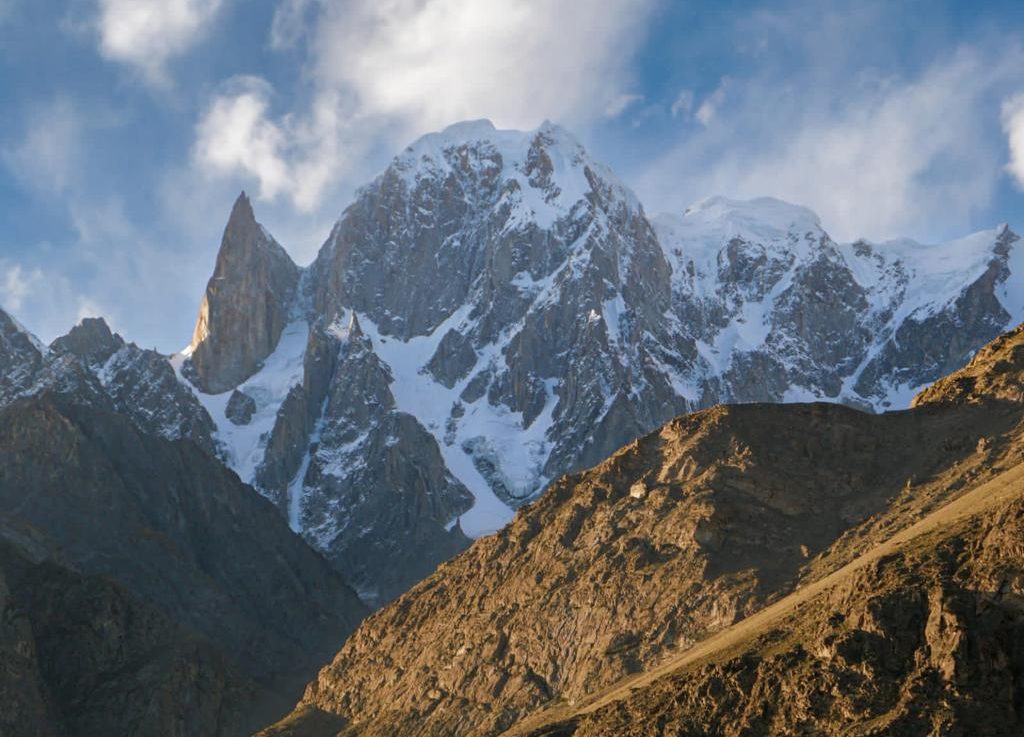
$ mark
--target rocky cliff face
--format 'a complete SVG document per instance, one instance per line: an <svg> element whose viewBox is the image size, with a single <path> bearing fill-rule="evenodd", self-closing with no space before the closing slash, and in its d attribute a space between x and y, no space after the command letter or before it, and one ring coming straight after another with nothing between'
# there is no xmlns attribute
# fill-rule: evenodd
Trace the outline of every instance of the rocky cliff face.
<svg viewBox="0 0 1024 737"><path fill-rule="evenodd" d="M143 349L113 333L102 318L86 318L66 335L45 346L0 309L0 362L0 407L22 398L48 393L60 395L75 403L118 412L132 420L140 430L165 439L189 438L213 456L222 457L225 452L215 436L217 427L189 385L180 380L167 357L154 351Z"/></svg>
<svg viewBox="0 0 1024 737"><path fill-rule="evenodd" d="M811 211L766 198L743 203L715 197L689 209L683 216L660 216L653 222L673 267L674 311L698 344L704 386L703 401L781 401L825 399L878 410L903 408L922 387L966 364L975 350L1024 318L1021 291L1024 263L1019 237L1004 226L941 245L927 246L911 241L835 243Z"/></svg>
<svg viewBox="0 0 1024 737"><path fill-rule="evenodd" d="M299 271L282 247L256 221L249 199L243 192L235 203L224 233L214 272L207 286L190 348L189 366L198 387L209 393L219 393L233 388L256 372L265 358L273 352L291 316L291 310L298 284Z"/></svg>
<svg viewBox="0 0 1024 737"><path fill-rule="evenodd" d="M250 701L233 703L230 708L257 713L283 708L282 699L346 637L364 613L363 605L327 563L290 531L275 509L191 441L170 442L141 432L124 416L49 395L17 402L0 411L0 522L35 530L48 549L60 551L59 563L86 575L105 578L182 630L209 642L222 661L261 689ZM167 694L167 708L187 708L187 692ZM206 668L198 660L175 667ZM117 690L117 685L97 682L97 686ZM54 669L54 663L43 657L43 666ZM148 629L138 637L156 638ZM201 683L202 672L191 675Z"/></svg>
<svg viewBox="0 0 1024 737"><path fill-rule="evenodd" d="M412 735L587 734L675 734L688 723L717 735L796 730L832 735L868 723L938 735L953 724L968 733L999 724L994 734L1012 734L1024 720L1017 698L1022 653L1017 645L1020 545L1010 544L1024 494L1024 405L996 393L973 402L928 403L908 412L871 415L837 405L745 405L713 408L674 420L588 472L564 477L497 535L481 540L395 602L369 617L307 691L301 706L276 734ZM1024 376L1024 362L1009 338L982 353L973 371L999 365L1001 374ZM695 656L677 676L658 679L643 672L676 673L666 665L733 632L712 665ZM740 624L778 610L762 629ZM617 704L601 710L601 699L614 693ZM993 711L974 707L992 698Z"/></svg>

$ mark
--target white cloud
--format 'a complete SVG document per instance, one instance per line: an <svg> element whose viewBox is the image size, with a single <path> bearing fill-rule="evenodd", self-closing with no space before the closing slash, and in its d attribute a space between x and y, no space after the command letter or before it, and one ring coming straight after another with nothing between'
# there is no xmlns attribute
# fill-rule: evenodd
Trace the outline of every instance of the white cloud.
<svg viewBox="0 0 1024 737"><path fill-rule="evenodd" d="M317 206L326 187L342 172L347 155L342 146L346 123L336 96L324 90L316 99L306 117L286 115L275 121L270 112L272 91L266 81L246 76L232 80L213 100L198 123L193 158L200 169L208 174L221 175L243 174L256 179L259 185L259 197L272 201L281 194L287 194L297 209L308 213Z"/></svg>
<svg viewBox="0 0 1024 737"><path fill-rule="evenodd" d="M133 66L152 84L163 85L167 83L166 65L169 60L187 50L203 36L223 4L223 0L99 0L97 21L101 54L106 58Z"/></svg>
<svg viewBox="0 0 1024 737"><path fill-rule="evenodd" d="M512 3L502 0L358 0L349 3L325 3L315 41L318 75L330 86L352 90L366 113L409 117L419 129L433 129L467 118L489 117L499 126L530 127L547 118L572 122L599 116L609 100L620 94L627 81L626 69L654 4L653 0L604 0L598 13L590 0L522 0Z"/></svg>
<svg viewBox="0 0 1024 737"><path fill-rule="evenodd" d="M1010 160L1006 168L1015 180L1019 188L1024 189L1024 94L1017 94L1003 103L1002 112L1002 119L1003 129L1007 137L1010 156Z"/></svg>
<svg viewBox="0 0 1024 737"><path fill-rule="evenodd" d="M522 0L513 4L502 0L354 0L344 3L321 0L281 0L269 35L272 48L284 49L307 37L309 56L307 75L313 86L313 100L308 109L275 116L272 112L272 92L266 83L250 79L235 82L211 101L198 124L193 160L207 176L245 176L257 180L261 197L270 201L284 194L300 210L313 211L370 145L398 146L419 135L465 119L486 117L505 127L534 127L546 118L577 124L620 113L640 98L626 93L629 60L656 0L607 0L596 13L588 0Z"/></svg>
<svg viewBox="0 0 1024 737"><path fill-rule="evenodd" d="M284 129L268 118L269 101L271 90L268 84L258 79L249 77L236 80L230 85L231 89L216 97L197 126L197 139L194 154L200 165L217 172L226 173L241 170L255 177L259 183L261 196L272 199L291 186L291 172L283 157L286 141Z"/></svg>
<svg viewBox="0 0 1024 737"><path fill-rule="evenodd" d="M707 127L683 136L662 160L652 165L641 178L639 190L650 209L677 209L716 192L740 198L771 195L811 207L821 216L826 227L837 238L940 237L970 229L973 217L990 205L999 179L1001 147L991 131L998 113L990 103L1024 66L1024 54L1019 47L1004 43L997 54L969 47L942 55L918 74L901 78L865 73L849 84L839 84L841 70L816 67L802 74L777 70L729 81L728 93L705 101L714 103L706 116L696 115ZM1019 108L1004 110L1004 125L1017 127Z"/></svg>

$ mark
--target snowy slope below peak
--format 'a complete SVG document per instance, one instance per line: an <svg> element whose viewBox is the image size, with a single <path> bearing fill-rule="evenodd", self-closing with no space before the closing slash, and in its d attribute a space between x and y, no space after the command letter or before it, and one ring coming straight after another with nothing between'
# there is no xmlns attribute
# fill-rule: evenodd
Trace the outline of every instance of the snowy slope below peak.
<svg viewBox="0 0 1024 737"><path fill-rule="evenodd" d="M170 360L180 380L191 388L216 425L215 437L225 451L228 464L245 483L254 484L256 471L263 459L266 443L275 425L280 408L291 389L303 383L303 360L309 335L309 326L305 319L298 319L289 324L282 333L275 351L265 359L261 369L235 389L217 394L205 394L181 376L181 370L187 357L187 351L171 356ZM227 418L227 405L234 391L239 391L254 399L256 410L248 424L236 425Z"/></svg>
<svg viewBox="0 0 1024 737"><path fill-rule="evenodd" d="M463 327L469 310L465 308L436 329L431 335L412 338L406 342L382 334L369 317L359 314L359 320L375 351L390 369L393 377L391 388L398 410L414 416L436 439L449 470L468 488L475 498L474 506L459 518L460 527L470 538L495 533L511 520L514 511L496 496L491 486L478 469L466 449L483 438L499 459L509 481L526 495L545 482L539 475L551 447L544 436L550 426L555 400L550 397L544 413L527 430L522 429L522 413L513 413L506 408L493 406L483 397L465 407L465 414L453 433L449 423L453 406L461 404L460 396L469 382L469 375L450 389L438 383L425 368L449 328ZM500 347L493 346L479 358L478 366L499 355Z"/></svg>

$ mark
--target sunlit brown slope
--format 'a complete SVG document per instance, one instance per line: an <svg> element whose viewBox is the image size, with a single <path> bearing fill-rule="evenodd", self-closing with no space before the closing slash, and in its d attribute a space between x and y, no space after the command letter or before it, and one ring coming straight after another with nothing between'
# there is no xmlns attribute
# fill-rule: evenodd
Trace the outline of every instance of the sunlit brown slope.
<svg viewBox="0 0 1024 737"><path fill-rule="evenodd" d="M368 619L308 690L300 710L271 734L426 735L496 735L538 719L540 711L560 705L559 719L629 675L677 661L690 648L804 586L825 587L828 578L928 515L1020 462L1022 406L1012 394L999 392L970 401L933 401L908 412L874 416L832 405L718 407L674 420L588 472L563 479L500 534L481 541L389 607ZM910 596L923 622L933 615L930 588L953 587L952 568L935 557L936 575L904 565L916 578L862 567L849 595L850 609L836 604L837 615L882 617L857 595ZM717 684L691 697L709 710L701 719L717 718L717 689L731 687L719 675ZM589 728L589 734L618 734L622 727L599 721L572 720L564 729ZM792 647L811 648L803 634L822 624L809 605ZM898 618L893 625L850 625L884 638L904 627ZM860 669L861 686L898 690L905 679L865 686L880 675ZM737 694L758 680L758 672L744 673L744 656L738 661ZM1011 565L1014 552L1003 548L992 552L992 570ZM737 717L735 734L769 725ZM685 707L667 709L677 725L687 722ZM986 351L966 370L985 375ZM1006 359L1022 371L1020 353L1008 346ZM771 702L771 672L762 683L764 704ZM835 714L824 706L807 718L834 719ZM785 619L775 640L788 648ZM908 645L891 657L911 657L918 650ZM737 697L731 709L760 708ZM796 686L814 674L801 671Z"/></svg>

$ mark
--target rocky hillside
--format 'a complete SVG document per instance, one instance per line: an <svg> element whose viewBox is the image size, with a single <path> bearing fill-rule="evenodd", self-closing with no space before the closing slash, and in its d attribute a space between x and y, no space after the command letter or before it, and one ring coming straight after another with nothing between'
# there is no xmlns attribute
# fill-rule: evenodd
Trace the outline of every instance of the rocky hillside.
<svg viewBox="0 0 1024 737"><path fill-rule="evenodd" d="M825 588L785 599L771 617L734 628L700 652L651 676L625 683L585 704L554 709L508 733L512 735L561 735L568 737L675 735L812 734L827 736L901 734L935 737L954 734L1016 735L1024 731L1021 631L1024 626L1021 536L1024 532L1024 475L1018 471L985 490L999 496L996 502L972 504L961 519L947 520L842 572Z"/></svg>
<svg viewBox="0 0 1024 737"><path fill-rule="evenodd" d="M327 563L290 530L273 507L238 480L237 476L189 440L172 442L140 432L130 420L109 410L73 403L64 397L45 396L18 401L0 411L0 522L9 529L30 529L37 553L21 584L42 595L49 581L65 576L81 587L84 610L62 609L66 604L41 598L25 604L26 633L31 632L46 687L66 688L75 710L94 715L106 708L100 698L130 698L116 692L145 686L147 679L179 678L212 693L166 692L152 707L175 713L176 721L154 724L152 734L178 734L172 727L195 709L212 709L211 734L233 734L230 713L249 718L284 710L289 691L298 695L303 681L336 649L365 613L362 604ZM69 648L82 647L81 661L65 677L93 678L89 683L54 683L65 676L58 665L71 655L56 646L66 634ZM113 681L121 667L143 668L146 659L155 659L136 680ZM89 627L90 617L98 617L93 641L79 641L75 628ZM132 733L128 731L90 731L84 728L71 734ZM170 673L171 668L188 670L192 675ZM201 646L186 645L192 640L209 643ZM6 679L0 691L15 686Z"/></svg>
<svg viewBox="0 0 1024 737"><path fill-rule="evenodd" d="M545 734L676 734L688 722L722 735L799 725L813 733L831 734L826 725L861 723L917 728L923 717L941 735L940 725L995 724L998 716L974 708L991 696L1006 735L1020 729L1021 650L1018 646L1021 548L1010 543L1024 488L1024 404L998 393L969 402L930 402L909 411L874 416L838 405L746 405L712 408L674 420L587 472L564 477L497 535L480 540L404 596L367 619L308 690L295 714L267 735L474 735L525 734L531 722ZM987 365L1021 379L1024 363L1011 336L986 349L963 374L985 375ZM685 677L671 665L721 639L731 632L717 664ZM648 696L629 698L631 675Z"/></svg>
<svg viewBox="0 0 1024 737"><path fill-rule="evenodd" d="M50 387L127 413L147 432L194 439L274 502L292 527L326 555L371 604L391 600L473 539L504 527L518 508L563 474L596 464L625 444L680 414L725 402L833 401L869 410L903 409L921 387L964 365L975 350L1024 317L1024 245L1005 225L945 244L835 242L811 211L771 199L740 202L715 197L678 214L649 218L634 194L563 129L549 123L529 132L501 131L475 120L423 137L397 156L345 209L313 264L299 269L260 223L243 193L231 212L190 347L169 360L110 335L105 325L88 321L47 349L6 318L0 324L0 402Z"/></svg>
<svg viewBox="0 0 1024 737"><path fill-rule="evenodd" d="M188 633L158 609L141 601L107 578L83 574L58 562L60 553L46 546L38 532L22 525L15 529L2 522L0 526L0 732L8 737L54 737L96 735L241 735L258 726L259 714L245 709L263 694L260 686L242 674L216 647Z"/></svg>

